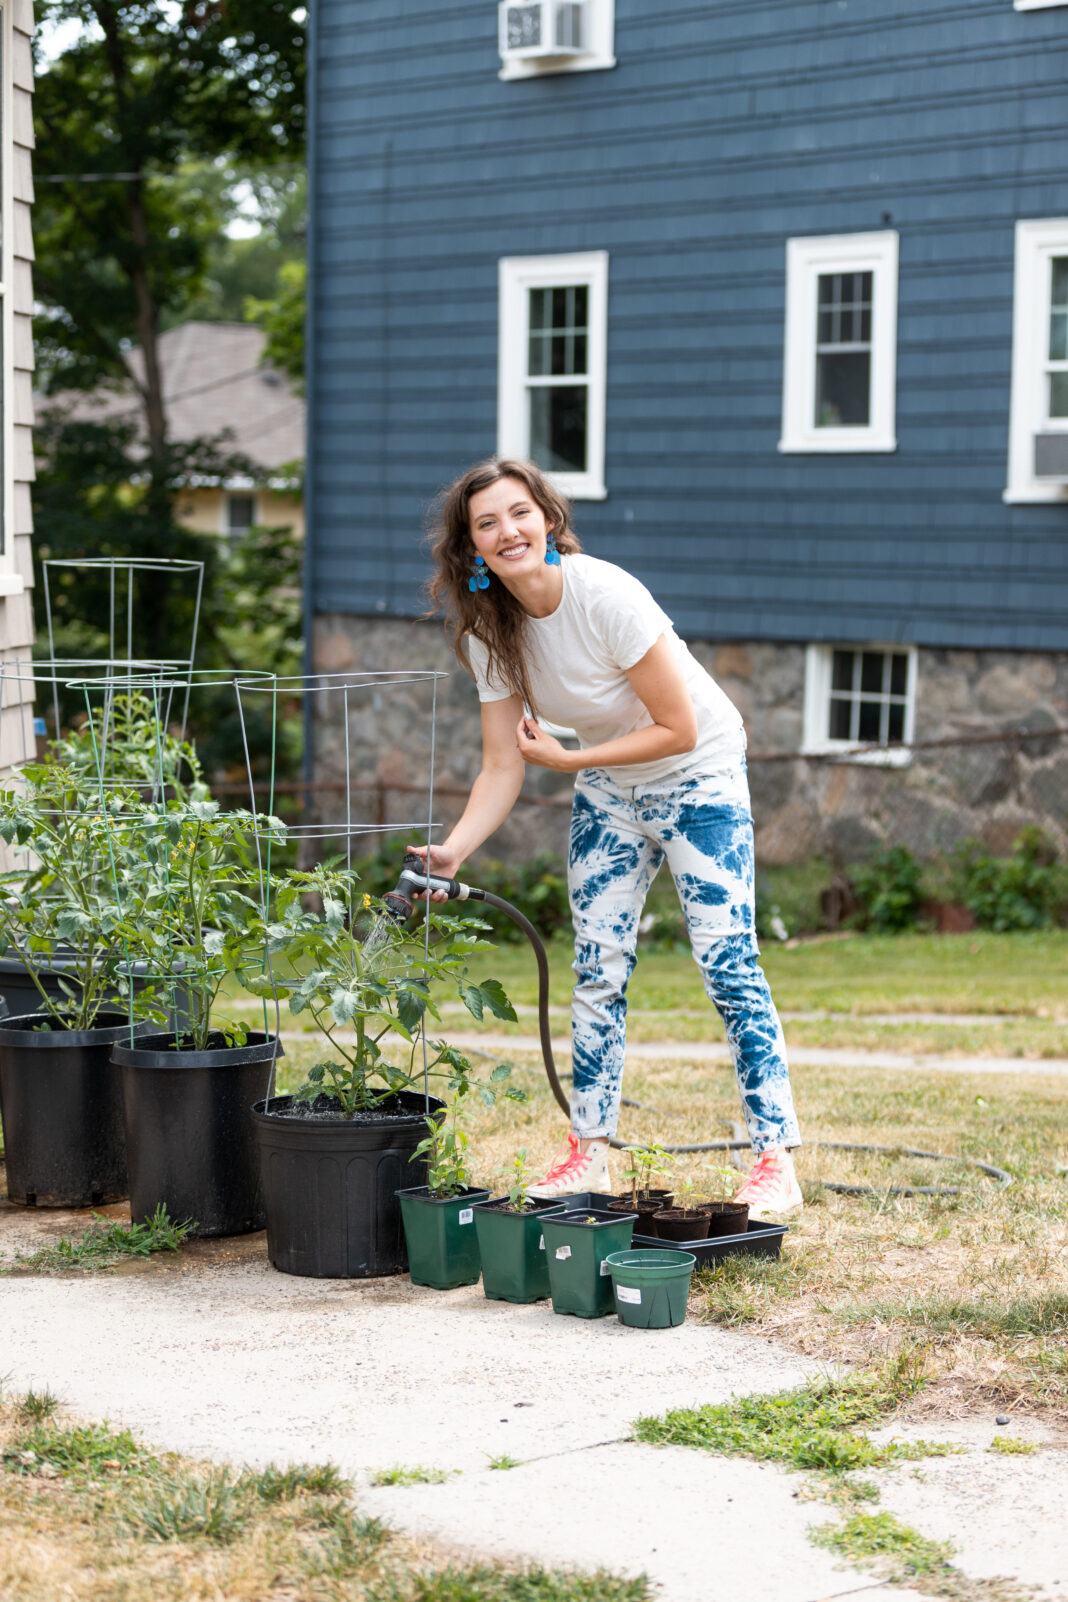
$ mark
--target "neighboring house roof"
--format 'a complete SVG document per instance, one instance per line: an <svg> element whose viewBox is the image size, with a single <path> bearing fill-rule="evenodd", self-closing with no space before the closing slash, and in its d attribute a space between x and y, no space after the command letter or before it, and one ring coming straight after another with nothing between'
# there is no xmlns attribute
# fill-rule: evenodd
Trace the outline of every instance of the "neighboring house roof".
<svg viewBox="0 0 1068 1602"><path fill-rule="evenodd" d="M253 324L191 321L164 332L158 340L169 435L178 442L229 434L224 448L244 456L268 473L305 457L305 404L285 375L260 364L265 340L264 332ZM99 421L114 417L140 417L141 408L131 383L77 394L67 393L49 399L74 418ZM141 350L133 349L126 362L135 377L142 372Z"/></svg>

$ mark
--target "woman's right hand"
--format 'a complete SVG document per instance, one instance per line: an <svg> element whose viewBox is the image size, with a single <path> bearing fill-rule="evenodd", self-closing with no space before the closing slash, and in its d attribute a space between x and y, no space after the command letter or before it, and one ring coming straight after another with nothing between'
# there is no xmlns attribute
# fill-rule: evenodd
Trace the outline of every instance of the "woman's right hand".
<svg viewBox="0 0 1068 1602"><path fill-rule="evenodd" d="M445 843L438 845L427 846L409 845L407 848L410 853L418 856L423 860L427 872L432 876L450 879L456 879L463 859ZM448 899L443 891L433 891L431 899L436 902L442 902ZM413 892L413 899L425 899L423 892Z"/></svg>

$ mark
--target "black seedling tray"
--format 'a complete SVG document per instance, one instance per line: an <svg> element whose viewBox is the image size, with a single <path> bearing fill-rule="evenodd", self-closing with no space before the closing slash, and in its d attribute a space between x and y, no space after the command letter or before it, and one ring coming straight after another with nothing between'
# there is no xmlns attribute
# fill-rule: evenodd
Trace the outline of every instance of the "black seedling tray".
<svg viewBox="0 0 1068 1602"><path fill-rule="evenodd" d="M674 1241L634 1234L632 1248L677 1250L693 1254L697 1260L697 1265L714 1265L727 1256L742 1252L761 1257L777 1257L781 1254L782 1241L789 1229L786 1225L750 1220L747 1232L729 1236L709 1237L692 1241ZM602 1208L615 1197L602 1193L580 1193L559 1198L566 1210Z"/></svg>

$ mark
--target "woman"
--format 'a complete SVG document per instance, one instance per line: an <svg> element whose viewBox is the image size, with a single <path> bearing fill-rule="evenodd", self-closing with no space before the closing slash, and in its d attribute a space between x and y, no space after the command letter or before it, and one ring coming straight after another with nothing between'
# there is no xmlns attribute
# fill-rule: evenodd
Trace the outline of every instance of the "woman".
<svg viewBox="0 0 1068 1602"><path fill-rule="evenodd" d="M666 858L682 903L694 957L726 1028L757 1164L738 1194L755 1218L792 1211L802 1204L789 1148L800 1143L781 1028L759 960L754 930L752 831L741 719L731 702L675 635L671 622L642 584L617 566L583 555L569 524L569 506L531 463L492 460L472 468L445 491L432 549L437 569L429 590L451 625L457 655L476 680L481 703L483 762L462 816L445 841L429 848L430 871L449 877L505 821L519 796L527 764L576 774L568 878L576 941L572 1034L571 1135L531 1195L541 1197L610 1189L606 1157L618 1117L624 1059L627 982L633 969L639 920L650 883ZM576 730L581 750L570 751L542 727L539 718Z"/></svg>

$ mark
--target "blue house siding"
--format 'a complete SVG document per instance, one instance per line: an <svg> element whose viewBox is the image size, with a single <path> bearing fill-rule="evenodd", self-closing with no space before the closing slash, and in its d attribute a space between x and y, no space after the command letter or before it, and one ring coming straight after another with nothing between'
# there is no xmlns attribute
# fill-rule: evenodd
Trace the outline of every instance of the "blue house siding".
<svg viewBox="0 0 1068 1602"><path fill-rule="evenodd" d="M318 0L315 43L309 593L315 611L416 616L427 565L418 536L435 489L496 444L498 258L603 249L610 253L606 501L576 506L584 546L637 572L689 636L725 640L901 640L929 646L1051 650L1068 644L1068 505L1005 505L1016 220L1068 214L1068 8L1016 14L1009 0L975 0L934 9L928 0L729 0L687 5L617 0L616 70L499 82L493 0ZM886 230L901 235L896 454L780 455L786 240L792 236Z"/></svg>

